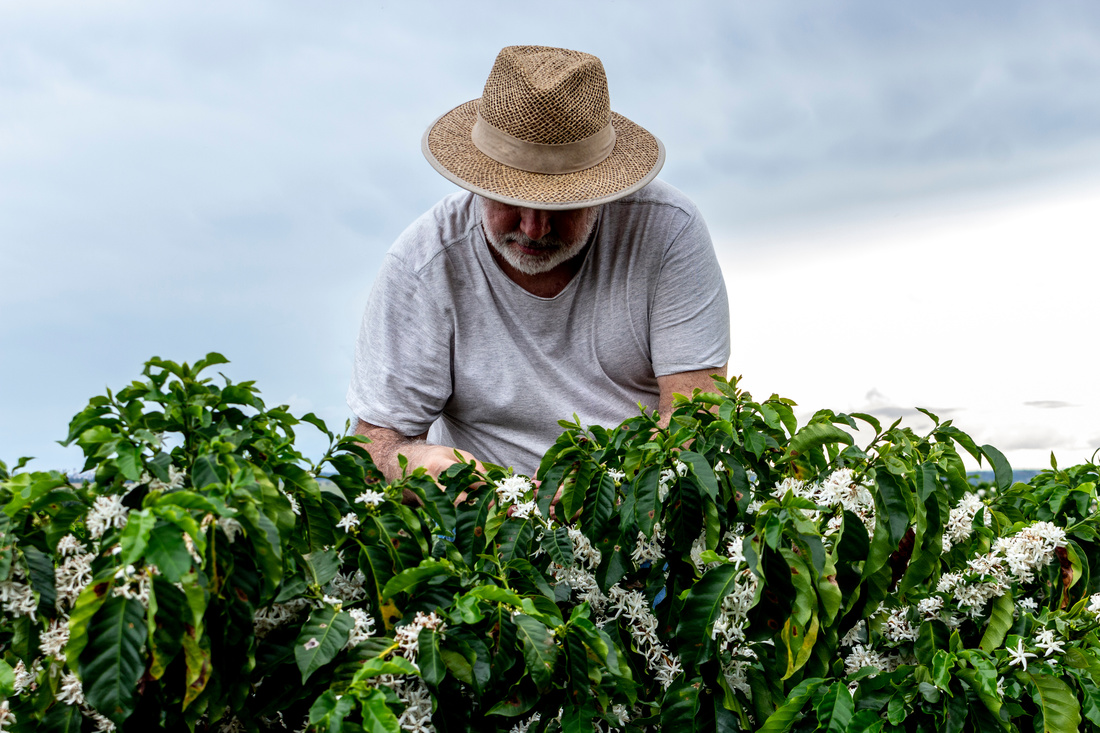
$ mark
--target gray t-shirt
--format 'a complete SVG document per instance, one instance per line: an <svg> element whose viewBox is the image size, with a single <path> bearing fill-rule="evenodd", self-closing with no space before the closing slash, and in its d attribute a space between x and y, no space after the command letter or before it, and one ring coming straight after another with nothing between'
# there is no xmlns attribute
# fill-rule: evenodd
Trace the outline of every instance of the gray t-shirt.
<svg viewBox="0 0 1100 733"><path fill-rule="evenodd" d="M428 431L428 441L467 450L478 458L534 475L543 454L562 431L557 421L578 414L583 424L613 426L638 413L640 404L656 409L659 394L657 376L725 365L731 352L728 298L709 233L694 204L676 189L658 180L633 194L603 206L582 266L563 291L553 298L536 297L511 280L494 260L482 229L477 196L464 192L448 196L409 227L389 250L374 284L362 322L348 402L354 414L366 422L412 436Z"/></svg>

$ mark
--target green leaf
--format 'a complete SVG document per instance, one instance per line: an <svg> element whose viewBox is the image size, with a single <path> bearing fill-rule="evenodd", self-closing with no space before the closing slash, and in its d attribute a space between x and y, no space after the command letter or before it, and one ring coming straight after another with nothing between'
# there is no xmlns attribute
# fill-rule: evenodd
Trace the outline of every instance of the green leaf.
<svg viewBox="0 0 1100 733"><path fill-rule="evenodd" d="M799 457L828 443L843 443L851 446L854 442L851 435L842 429L830 423L813 422L804 426L793 436L787 448L789 457Z"/></svg>
<svg viewBox="0 0 1100 733"><path fill-rule="evenodd" d="M401 729L397 718L386 704L386 696L376 687L367 694L360 697L361 714L363 721L362 728L367 733L401 733Z"/></svg>
<svg viewBox="0 0 1100 733"><path fill-rule="evenodd" d="M579 465L573 475L574 481L565 483L560 503L560 516L567 518L571 517L582 508L585 497L598 469L597 465L588 459Z"/></svg>
<svg viewBox="0 0 1100 733"><path fill-rule="evenodd" d="M991 653L1002 645L1005 637L1014 622L1014 605L1011 590L993 601L988 625L979 645L980 650Z"/></svg>
<svg viewBox="0 0 1100 733"><path fill-rule="evenodd" d="M558 527L552 532L546 532L542 541L542 546L552 561L564 567L570 567L573 563L572 541L569 536L568 529L564 527Z"/></svg>
<svg viewBox="0 0 1100 733"><path fill-rule="evenodd" d="M951 678L951 672L955 665L956 661L956 656L942 649L938 649L934 654L932 661L932 673L933 683L942 690L948 691Z"/></svg>
<svg viewBox="0 0 1100 733"><path fill-rule="evenodd" d="M407 569L395 575L386 583L382 591L383 598L392 598L399 593L409 591L428 579L443 575L455 575L453 563L447 560L440 560L426 559L418 566Z"/></svg>
<svg viewBox="0 0 1100 733"><path fill-rule="evenodd" d="M876 477L877 494L876 501L876 513L879 518L887 517L889 532L889 551L893 552L909 527L911 519L907 503L904 494L909 492L909 488L889 473L880 471Z"/></svg>
<svg viewBox="0 0 1100 733"><path fill-rule="evenodd" d="M108 581L92 581L79 595L70 614L69 624L70 632L69 640L66 646L66 654L68 665L72 668L78 668L78 660L89 640L89 630L92 620L106 600L108 589L112 586Z"/></svg>
<svg viewBox="0 0 1100 733"><path fill-rule="evenodd" d="M660 474L658 466L648 466L639 472L634 482L634 502L635 522L638 528L647 538L652 537L654 524L660 507L658 487Z"/></svg>
<svg viewBox="0 0 1100 733"><path fill-rule="evenodd" d="M417 660L421 675L426 683L434 687L441 683L446 673L446 666L440 654L440 636L434 629L422 628L419 634L418 641L419 652Z"/></svg>
<svg viewBox="0 0 1100 733"><path fill-rule="evenodd" d="M24 557L28 567L31 585L40 595L38 610L40 614L52 618L56 616L56 590L53 558L32 545L28 545L23 548Z"/></svg>
<svg viewBox="0 0 1100 733"><path fill-rule="evenodd" d="M15 541L9 541L8 536L11 520L9 516L5 513L0 513L0 582L7 581L15 551Z"/></svg>
<svg viewBox="0 0 1100 733"><path fill-rule="evenodd" d="M167 580L159 576L154 576L150 589L147 619L149 646L149 676L157 680L163 676L172 660L177 656L182 647L182 639L185 632L185 624L190 614L186 595Z"/></svg>
<svg viewBox="0 0 1100 733"><path fill-rule="evenodd" d="M323 586L330 582L337 574L339 570L339 563L337 552L335 549L326 551L316 551L302 557L306 561L305 576L308 583Z"/></svg>
<svg viewBox="0 0 1100 733"><path fill-rule="evenodd" d="M171 582L176 582L191 569L192 559L187 550L181 530L174 523L161 522L149 534L145 552L146 561L156 565L162 575Z"/></svg>
<svg viewBox="0 0 1100 733"><path fill-rule="evenodd" d="M122 531L120 538L121 550L121 561L124 566L137 563L142 557L148 543L150 534L158 519L147 508L140 511L133 511L128 515L126 524Z"/></svg>
<svg viewBox="0 0 1100 733"><path fill-rule="evenodd" d="M584 527L586 535L597 539L603 532L615 510L615 501L617 490L614 481L607 472L601 472L600 476L592 482L591 488L585 502Z"/></svg>
<svg viewBox="0 0 1100 733"><path fill-rule="evenodd" d="M38 472L20 474L5 482L5 487L12 492L12 497L3 510L9 517L13 517L24 507L35 502L40 498L56 488L67 485L68 481L64 476L57 472L43 473Z"/></svg>
<svg viewBox="0 0 1100 733"><path fill-rule="evenodd" d="M828 733L841 733L848 730L848 726L854 712L854 703L846 684L842 681L837 681L815 700L814 705L817 714L819 730L824 730Z"/></svg>
<svg viewBox="0 0 1100 733"><path fill-rule="evenodd" d="M84 695L88 703L120 726L134 709L137 697L137 684L145 670L145 661L142 649L146 636L144 617L145 610L138 600L112 596L103 605L93 618L88 630L89 643L80 655L79 662L80 676L84 683Z"/></svg>
<svg viewBox="0 0 1100 733"><path fill-rule="evenodd" d="M518 614L513 619L517 628L517 638L523 643L523 653L532 679L540 689L545 690L551 686L551 675L560 649L556 646L552 632L540 621L524 614Z"/></svg>
<svg viewBox="0 0 1100 733"><path fill-rule="evenodd" d="M202 455L195 460L191 476L192 485L197 489L201 489L213 484L224 483L228 480L228 473L224 467L218 464L213 456Z"/></svg>
<svg viewBox="0 0 1100 733"><path fill-rule="evenodd" d="M714 642L711 637L711 629L720 612L722 601L734 589L737 567L733 564L724 564L707 571L699 581L694 584L686 597L676 630L676 637L681 640L680 655L685 666L695 664L696 660L709 658L714 648Z"/></svg>
<svg viewBox="0 0 1100 733"><path fill-rule="evenodd" d="M261 601L268 602L276 595L283 574L282 547L278 529L269 517L257 509L254 503L247 501L239 507L238 519L244 528L253 548L253 557L264 581Z"/></svg>
<svg viewBox="0 0 1100 733"><path fill-rule="evenodd" d="M696 730L696 725L700 705L699 696L702 679L697 677L691 680L681 679L676 680L665 693L664 700L661 710L661 726L663 730L689 733Z"/></svg>
<svg viewBox="0 0 1100 733"><path fill-rule="evenodd" d="M469 658L459 651L449 648L441 648L440 655L448 669L456 679L463 683L472 687L475 685L473 660Z"/></svg>
<svg viewBox="0 0 1100 733"><path fill-rule="evenodd" d="M0 697L8 697L14 694L15 684L14 669L2 659L0 659Z"/></svg>
<svg viewBox="0 0 1100 733"><path fill-rule="evenodd" d="M376 657L369 659L360 666L353 678L353 683L382 675L418 675L417 667L404 658L395 655L387 659ZM436 633L429 629L422 629L421 633Z"/></svg>
<svg viewBox="0 0 1100 733"><path fill-rule="evenodd" d="M802 681L788 694L785 701L767 719L759 730L759 733L779 733L789 731L796 720L800 718L801 709L825 680L818 678L811 678Z"/></svg>
<svg viewBox="0 0 1100 733"><path fill-rule="evenodd" d="M1044 733L1073 733L1079 730L1081 722L1080 706L1073 690L1062 679L1046 674L1038 674L1027 672L1028 676L1039 692L1043 714Z"/></svg>
<svg viewBox="0 0 1100 733"><path fill-rule="evenodd" d="M137 446L123 442L118 445L117 452L118 456L115 461L120 473L128 480L134 482L139 481L143 472L141 457L141 449Z"/></svg>
<svg viewBox="0 0 1100 733"><path fill-rule="evenodd" d="M326 605L323 609L313 611L299 633L294 648L295 658L304 684L314 672L335 658L347 643L350 629L355 625L351 615Z"/></svg>
<svg viewBox="0 0 1100 733"><path fill-rule="evenodd" d="M873 416L869 414L857 412L852 412L850 416L857 418L866 422L873 427L876 433L882 433L881 424L879 420Z"/></svg>
<svg viewBox="0 0 1100 733"><path fill-rule="evenodd" d="M78 706L57 703L43 717L40 727L36 728L37 733L80 733L83 720L83 714Z"/></svg>
<svg viewBox="0 0 1100 733"><path fill-rule="evenodd" d="M523 606L523 599L517 594L507 589L492 585L482 585L474 588L467 595L481 599L491 601L497 603L502 603L517 607Z"/></svg>
<svg viewBox="0 0 1100 733"><path fill-rule="evenodd" d="M357 699L352 695L338 696L329 689L314 702L309 711L309 724L320 730L330 733L342 733L344 720L350 713Z"/></svg>
<svg viewBox="0 0 1100 733"><path fill-rule="evenodd" d="M885 721L880 717L878 711L866 709L857 711L853 716L847 733L878 733L883 729Z"/></svg>
<svg viewBox="0 0 1100 733"><path fill-rule="evenodd" d="M991 445L983 445L980 450L994 469L995 481L998 491L1006 491L1013 483L1013 472L1009 463L1003 454L997 449Z"/></svg>
<svg viewBox="0 0 1100 733"><path fill-rule="evenodd" d="M712 468L704 456L691 451L682 451L680 455L681 460L690 465L692 469L702 485L706 493L712 500L717 499L718 493L718 484L717 479Z"/></svg>

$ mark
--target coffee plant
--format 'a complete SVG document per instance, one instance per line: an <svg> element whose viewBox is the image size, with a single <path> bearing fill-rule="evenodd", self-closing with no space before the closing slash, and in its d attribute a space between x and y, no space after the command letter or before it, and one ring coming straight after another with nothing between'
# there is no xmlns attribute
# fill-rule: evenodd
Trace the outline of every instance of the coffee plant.
<svg viewBox="0 0 1100 733"><path fill-rule="evenodd" d="M504 731L1055 731L1100 730L1100 566L1095 462L1044 471L1019 484L1002 454L935 416L926 435L864 415L820 411L799 427L790 401L774 395L758 402L734 380L715 379L714 391L677 398L667 428L645 411L614 428L568 422L532 478L493 465L457 464L435 480L418 469L387 485L359 436L333 433L318 417L265 406L254 384L203 376L226 359L213 353L191 366L153 358L131 385L95 398L72 420L65 442L81 447L87 461L79 477L0 464L0 731ZM295 431L305 425L328 435L330 448L314 463L295 449ZM992 467L996 481L981 490L968 482L960 450ZM851 435L861 422L875 434L862 448Z"/></svg>

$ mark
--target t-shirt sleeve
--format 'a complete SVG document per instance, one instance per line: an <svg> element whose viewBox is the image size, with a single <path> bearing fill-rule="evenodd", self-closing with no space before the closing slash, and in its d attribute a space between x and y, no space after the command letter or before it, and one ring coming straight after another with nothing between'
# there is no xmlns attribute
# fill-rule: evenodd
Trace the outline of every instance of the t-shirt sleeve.
<svg viewBox="0 0 1100 733"><path fill-rule="evenodd" d="M684 227L668 246L655 291L650 320L650 344L654 373L657 377L688 371L719 367L727 363L730 355L730 314L725 284L708 230L699 213L694 212Z"/></svg>
<svg viewBox="0 0 1100 733"><path fill-rule="evenodd" d="M453 319L448 309L440 305L442 299L430 297L434 289L424 282L421 274L412 271L401 259L390 253L386 257L372 288L364 314L356 347L355 365L347 399L351 411L362 421L392 429L408 437L424 433L439 416L452 392L451 345L453 330Z"/></svg>

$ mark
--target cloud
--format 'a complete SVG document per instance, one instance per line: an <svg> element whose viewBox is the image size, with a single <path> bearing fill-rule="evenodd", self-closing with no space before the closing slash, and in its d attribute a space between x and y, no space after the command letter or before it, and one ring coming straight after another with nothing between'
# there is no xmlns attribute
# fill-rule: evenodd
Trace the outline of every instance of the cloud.
<svg viewBox="0 0 1100 733"><path fill-rule="evenodd" d="M877 417L892 420L909 417L916 418L922 422L930 419L916 407L900 406L877 389L873 388L866 393L863 405L852 410L852 412L861 412L870 414ZM923 408L941 419L964 409L955 407L939 407L937 408Z"/></svg>
<svg viewBox="0 0 1100 733"><path fill-rule="evenodd" d="M89 396L128 382L152 353L182 361L218 348L235 361L226 373L258 381L267 394L299 396L339 417L359 316L382 253L410 221L454 188L429 168L420 153L420 134L436 115L477 95L499 46L531 41L597 52L609 72L613 108L660 135L669 152L663 176L699 202L717 241L765 251L769 236L793 227L813 234L806 241L831 252L840 246L822 239L822 221L858 218L1027 181L1075 180L1100 162L1095 126L1100 100L1092 91L1100 72L1100 6L1070 0L900 4L842 1L818 7L797 3L636 2L630 5L563 0L557 13L533 25L528 7L478 0L460 5L366 2L315 7L247 1L223 4L42 2L0 4L0 261L6 276L0 296L0 447L6 454L33 453L62 466L76 463L51 443ZM868 396L863 409L886 418L924 419L910 406ZM852 289L875 283L845 263L834 284ZM854 396L880 377L860 378ZM938 263L932 288L950 267ZM873 328L860 347L876 347ZM959 408L932 408L941 417ZM771 276L790 273L786 261Z"/></svg>
<svg viewBox="0 0 1100 733"><path fill-rule="evenodd" d="M1048 409L1052 409L1072 407L1078 407L1078 404L1063 401L1053 400L1039 400L1037 401L1027 401L1023 403L1025 406Z"/></svg>

